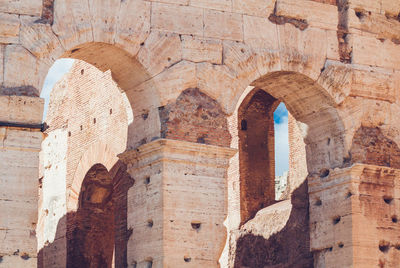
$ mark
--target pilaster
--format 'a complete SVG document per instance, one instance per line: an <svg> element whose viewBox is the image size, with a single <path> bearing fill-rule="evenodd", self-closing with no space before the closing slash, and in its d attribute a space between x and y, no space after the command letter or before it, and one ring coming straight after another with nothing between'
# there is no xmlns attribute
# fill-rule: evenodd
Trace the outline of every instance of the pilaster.
<svg viewBox="0 0 400 268"><path fill-rule="evenodd" d="M400 170L388 167L360 164L356 164L350 167L332 170L328 176L322 178L318 176L309 178L310 209L311 249L314 253L316 267L397 267L400 262L400 235L392 235L400 233L400 225L398 221L400 205Z"/></svg>
<svg viewBox="0 0 400 268"><path fill-rule="evenodd" d="M0 218L0 236L2 239L0 246L1 265L5 265L5 267L37 267L37 243L36 234L38 205L39 171L39 153L43 136L41 132L41 125L43 106L43 100L35 97L15 96L0 96Z"/></svg>
<svg viewBox="0 0 400 268"><path fill-rule="evenodd" d="M223 223L227 215L227 184L226 173L230 158L234 155L236 149L175 140L160 139L141 146L137 150L127 151L119 156L128 166L128 171L135 180L135 185L128 191L128 227L132 232L128 245L128 266L136 263L138 267L145 267L152 261L152 267L219 267L218 261L225 245L227 232Z"/></svg>

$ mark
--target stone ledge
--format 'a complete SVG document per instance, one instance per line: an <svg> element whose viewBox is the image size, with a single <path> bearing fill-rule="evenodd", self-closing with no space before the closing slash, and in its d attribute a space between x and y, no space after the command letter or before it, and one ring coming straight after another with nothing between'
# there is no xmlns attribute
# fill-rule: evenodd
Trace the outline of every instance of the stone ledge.
<svg viewBox="0 0 400 268"><path fill-rule="evenodd" d="M222 147L211 145L190 142L177 140L165 139L159 139L146 144L141 146L136 149L128 150L117 156L126 164L130 164L135 161L139 161L156 155L160 155L164 158L177 158L172 156L175 154L182 154L188 156L194 156L207 157L214 158L219 158L228 159L232 157L236 154L237 150L232 148L226 147Z"/></svg>
<svg viewBox="0 0 400 268"><path fill-rule="evenodd" d="M308 181L309 195L314 194L332 188L347 184L356 183L360 183L361 181L360 177L364 169L379 170L385 173L396 173L400 177L400 169L398 169L382 166L372 165L357 163L349 167L343 168L336 168L330 171L328 176L324 177L320 177L319 175L309 176Z"/></svg>

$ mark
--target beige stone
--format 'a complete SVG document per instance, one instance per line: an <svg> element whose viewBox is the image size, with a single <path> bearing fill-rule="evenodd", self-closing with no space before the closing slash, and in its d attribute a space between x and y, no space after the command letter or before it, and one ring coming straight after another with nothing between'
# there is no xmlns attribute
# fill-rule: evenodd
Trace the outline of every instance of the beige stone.
<svg viewBox="0 0 400 268"><path fill-rule="evenodd" d="M234 40L243 41L243 16L235 13L217 11L209 10L204 10L204 36L214 38Z"/></svg>
<svg viewBox="0 0 400 268"><path fill-rule="evenodd" d="M232 1L230 0L190 0L190 5L193 6L200 7L208 9L212 9L226 11L231 11L232 7Z"/></svg>
<svg viewBox="0 0 400 268"><path fill-rule="evenodd" d="M233 0L233 11L236 12L244 14L256 16L261 17L268 17L273 11L276 1L277 0L251 0L245 1L237 0Z"/></svg>
<svg viewBox="0 0 400 268"><path fill-rule="evenodd" d="M185 6L180 6L168 4L157 3L153 2L152 5L152 16L151 27L155 29L184 34L191 34L199 36L203 36L203 9L195 7Z"/></svg>
<svg viewBox="0 0 400 268"><path fill-rule="evenodd" d="M322 29L335 30L337 29L338 21L338 14L337 7L330 5L319 3L315 1L305 0L297 1L299 0L277 0L276 9L276 15L291 18L300 19L306 20L308 25L312 27L317 27Z"/></svg>
<svg viewBox="0 0 400 268"><path fill-rule="evenodd" d="M182 38L182 59L197 62L208 62L216 64L222 64L222 42L218 40L198 38L193 36L188 35L184 35L180 38Z"/></svg>
<svg viewBox="0 0 400 268"><path fill-rule="evenodd" d="M115 37L116 46L120 47L128 52L132 55L136 55L140 48L140 44L145 41L150 31L151 3L144 1L123 1L120 8L119 12L118 21L118 26L116 30Z"/></svg>
<svg viewBox="0 0 400 268"><path fill-rule="evenodd" d="M148 37L139 52L137 56L140 63L144 66L151 77L155 76L166 68L180 61L182 57L181 45L181 41L179 35L169 33L153 31Z"/></svg>
<svg viewBox="0 0 400 268"><path fill-rule="evenodd" d="M18 15L0 13L0 43L19 43L19 37L20 23Z"/></svg>
<svg viewBox="0 0 400 268"><path fill-rule="evenodd" d="M266 18L263 18L243 15L244 35L244 42L250 46L254 48L267 48L273 50L278 50L280 45L276 41L278 34L276 25L271 22Z"/></svg>
<svg viewBox="0 0 400 268"><path fill-rule="evenodd" d="M28 15L35 16L40 16L42 11L42 1L40 0L14 0L16 1L1 0L0 3L0 12L9 13Z"/></svg>
<svg viewBox="0 0 400 268"><path fill-rule="evenodd" d="M43 106L44 100L39 98L34 97L16 96L1 96L0 98L1 104L0 108L2 112L0 114L0 121L7 122L13 122L25 124L40 124L42 120Z"/></svg>

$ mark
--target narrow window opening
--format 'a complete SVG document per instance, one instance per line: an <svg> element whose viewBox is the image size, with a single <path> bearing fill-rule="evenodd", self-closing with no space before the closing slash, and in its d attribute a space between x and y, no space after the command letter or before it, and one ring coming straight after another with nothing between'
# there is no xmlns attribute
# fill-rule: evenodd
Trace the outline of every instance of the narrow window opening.
<svg viewBox="0 0 400 268"><path fill-rule="evenodd" d="M275 155L275 201L283 200L288 198L288 193L287 189L288 187L289 165L289 131L288 112L284 103L282 101L279 105L274 112L274 127L275 149L274 147Z"/></svg>

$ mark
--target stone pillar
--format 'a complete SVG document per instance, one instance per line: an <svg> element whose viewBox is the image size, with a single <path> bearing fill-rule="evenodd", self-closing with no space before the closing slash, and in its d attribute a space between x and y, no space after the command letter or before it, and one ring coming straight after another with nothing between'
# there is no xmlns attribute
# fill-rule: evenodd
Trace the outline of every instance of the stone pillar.
<svg viewBox="0 0 400 268"><path fill-rule="evenodd" d="M135 180L134 186L128 191L128 224L131 234L128 244L128 266L147 267L151 263L153 267L219 267L218 261L226 242L227 231L223 223L227 215L227 182L226 173L229 162L236 150L230 148L173 140L161 139L141 146L137 149L123 153L120 157L128 166L129 173Z"/></svg>
<svg viewBox="0 0 400 268"><path fill-rule="evenodd" d="M0 240L0 267L37 267L37 243L36 236L39 178L39 155L42 139L41 124L43 108L43 100L39 98L20 96L0 96Z"/></svg>
<svg viewBox="0 0 400 268"><path fill-rule="evenodd" d="M400 208L400 170L388 167L360 164L356 164L351 167L340 169L331 170L329 175L325 177L309 177L310 211L311 241L311 249L314 255L316 267L397 267L400 262L400 236L395 234L400 234L400 225L398 221Z"/></svg>

